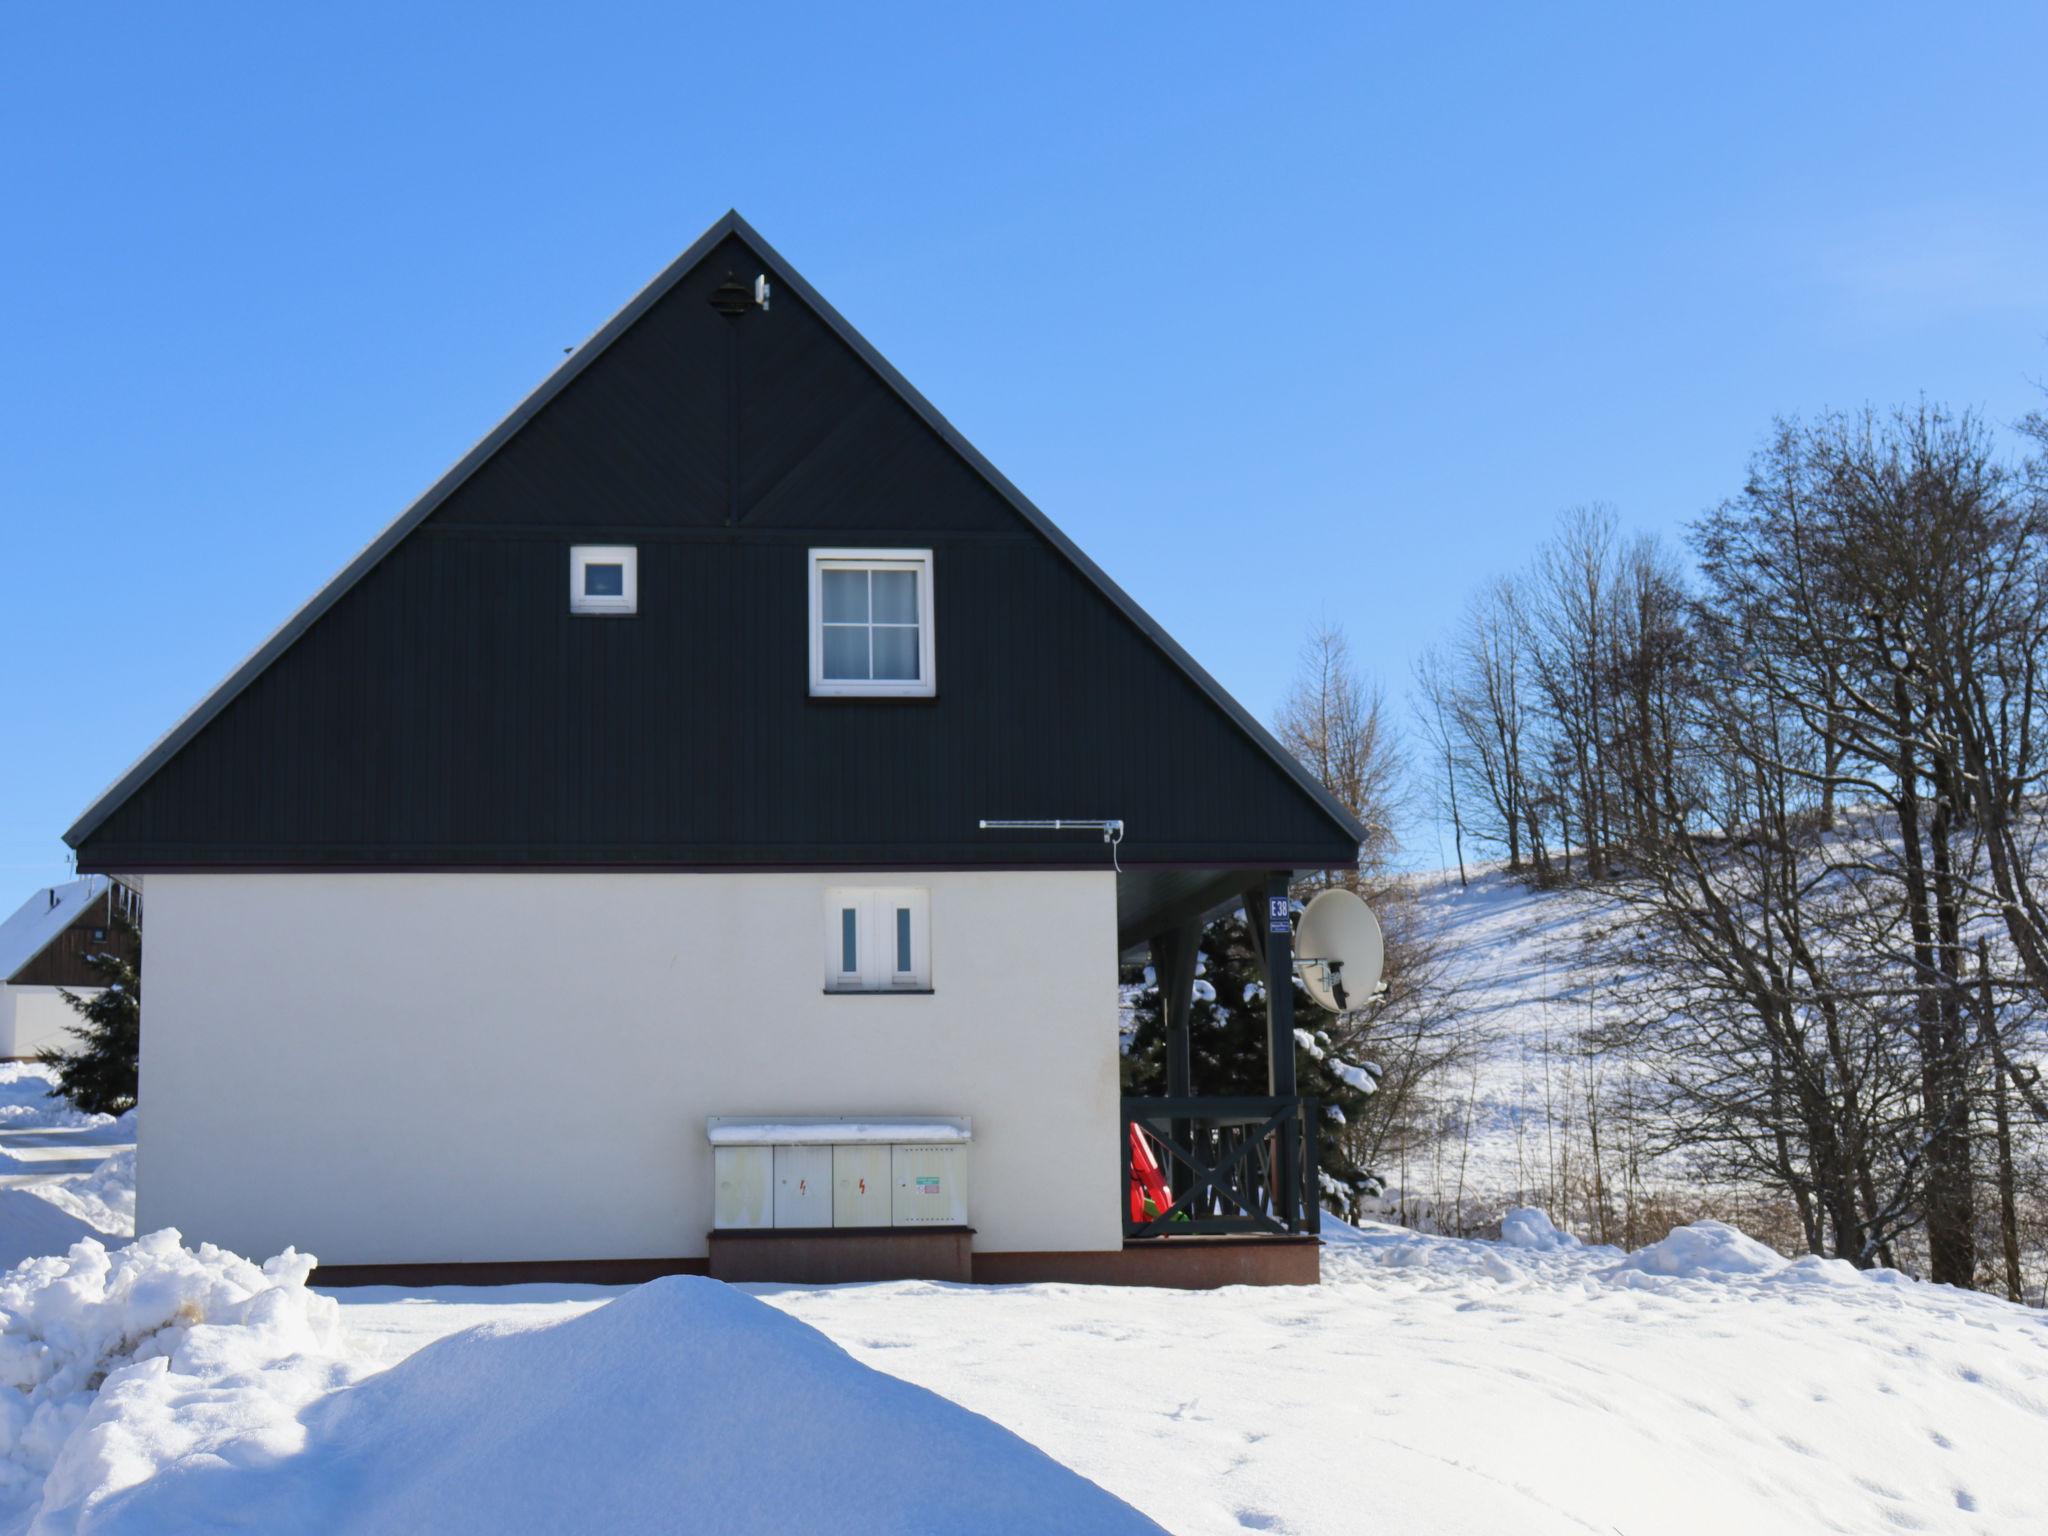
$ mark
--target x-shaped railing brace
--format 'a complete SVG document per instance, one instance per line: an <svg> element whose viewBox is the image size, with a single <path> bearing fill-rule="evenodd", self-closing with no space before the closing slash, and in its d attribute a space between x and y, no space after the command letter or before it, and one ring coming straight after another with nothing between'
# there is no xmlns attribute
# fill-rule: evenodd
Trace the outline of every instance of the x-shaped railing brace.
<svg viewBox="0 0 2048 1536"><path fill-rule="evenodd" d="M1166 1209L1134 1231L1133 1236L1148 1236L1205 1192L1212 1192L1222 1201L1273 1232L1285 1235L1288 1229L1265 1212L1251 1208L1219 1183L1298 1111L1292 1103L1271 1116L1230 1155L1212 1167L1202 1162L1194 1151L1177 1143L1149 1117L1137 1122L1160 1141L1169 1154L1190 1169L1194 1175L1193 1184Z"/></svg>

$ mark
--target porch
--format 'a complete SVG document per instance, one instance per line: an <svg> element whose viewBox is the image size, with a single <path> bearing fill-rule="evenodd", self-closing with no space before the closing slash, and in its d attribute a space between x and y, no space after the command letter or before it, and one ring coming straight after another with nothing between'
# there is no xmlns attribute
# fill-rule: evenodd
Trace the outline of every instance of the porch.
<svg viewBox="0 0 2048 1536"><path fill-rule="evenodd" d="M1166 1094L1123 1097L1119 1138L1123 1161L1123 1227L1128 1268L1159 1276L1137 1284L1316 1283L1320 1227L1319 1105L1297 1092L1293 1014L1293 944L1288 871L1133 871L1119 879L1119 943L1127 959L1146 954L1155 970L1166 1035ZM1201 935L1207 922L1241 905L1263 972L1267 1005L1267 1093L1197 1094L1193 1080L1190 1025ZM1225 1247L1235 1250L1229 1279L1208 1279Z"/></svg>

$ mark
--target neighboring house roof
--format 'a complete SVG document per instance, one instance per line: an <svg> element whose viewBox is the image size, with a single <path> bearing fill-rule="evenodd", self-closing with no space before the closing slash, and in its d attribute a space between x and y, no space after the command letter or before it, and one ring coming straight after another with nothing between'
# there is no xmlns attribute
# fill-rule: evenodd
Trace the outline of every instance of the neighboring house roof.
<svg viewBox="0 0 2048 1536"><path fill-rule="evenodd" d="M736 235L756 251L778 283L799 297L944 441L1137 628L1246 736L1310 797L1342 835L1362 843L1366 831L1341 803L1198 663L977 450L904 377L735 212L729 212L562 362L538 387L90 805L63 837L76 849L227 706L559 394L728 237Z"/></svg>
<svg viewBox="0 0 2048 1536"><path fill-rule="evenodd" d="M105 875L89 875L55 887L39 889L0 926L0 984L5 982L38 956L76 920L85 906L108 889L110 882Z"/></svg>

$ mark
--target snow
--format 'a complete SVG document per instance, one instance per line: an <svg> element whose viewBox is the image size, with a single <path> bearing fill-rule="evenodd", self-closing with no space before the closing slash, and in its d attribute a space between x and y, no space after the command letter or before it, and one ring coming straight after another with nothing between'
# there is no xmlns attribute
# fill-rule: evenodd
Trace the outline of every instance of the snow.
<svg viewBox="0 0 2048 1536"><path fill-rule="evenodd" d="M116 1227L100 1226L73 1210L47 1198L39 1189L0 1188L0 1269L9 1269L29 1258L66 1251L73 1244L86 1239L122 1240L124 1236Z"/></svg>
<svg viewBox="0 0 2048 1536"><path fill-rule="evenodd" d="M53 1180L26 1188L0 1192L36 1198L96 1229L91 1235L127 1238L133 1235L135 1211L135 1150L131 1145L102 1161L83 1177L67 1180ZM0 1235L0 1269L10 1266L16 1259L5 1258L7 1238ZM61 1250L55 1247L31 1251L47 1253Z"/></svg>
<svg viewBox="0 0 2048 1536"><path fill-rule="evenodd" d="M135 1533L234 1527L264 1531L492 1533L693 1529L799 1536L832 1534L1070 1532L1077 1536L1137 1536L1160 1527L1002 1427L934 1393L862 1364L813 1328L728 1286L687 1276L652 1282L588 1311L499 1319L438 1339L386 1369L340 1327L337 1302L305 1288L312 1260L289 1253L259 1268L206 1246L188 1251L166 1230L111 1255L94 1243L22 1268L0 1284L0 1415L0 1502L14 1495L16 1532Z"/></svg>
<svg viewBox="0 0 2048 1536"><path fill-rule="evenodd" d="M726 1531L1114 1531L1154 1529L1116 1499L1182 1536L1266 1531L1431 1533L1924 1531L2016 1534L2048 1527L2038 1448L2048 1441L2048 1318L2002 1301L1820 1259L1785 1260L1726 1226L1700 1222L1633 1256L1576 1241L1527 1208L1509 1213L1500 1243L1327 1221L1323 1286L1186 1292L1054 1284L985 1288L931 1283L733 1288L682 1278L631 1290L559 1286L319 1293L304 1284L307 1261L289 1254L265 1268L158 1233L112 1255L90 1243L0 1277L0 1531L9 1536L213 1528L279 1530L533 1533L687 1528Z"/></svg>
<svg viewBox="0 0 2048 1536"><path fill-rule="evenodd" d="M2048 1318L1995 1299L1807 1259L1752 1272L1687 1261L1670 1274L1623 1268L1621 1252L1557 1236L1547 1247L1430 1237L1380 1225L1356 1229L1326 1218L1323 1286L1192 1293L1069 1285L978 1287L925 1284L749 1288L768 1303L820 1329L861 1359L990 1416L1182 1536L1241 1536L1245 1529L1342 1536L1362 1530L1432 1536L1609 1532L1805 1535L1819 1530L2025 1534L2048 1527L2048 1479L2039 1474L2039 1447L2048 1441ZM347 1332L387 1359L483 1317L550 1319L600 1304L603 1294L535 1286L500 1303L491 1290L340 1292ZM1723 1240L1688 1228L1685 1245L1718 1252ZM1522 1232L1556 1232L1537 1212L1518 1212Z"/></svg>
<svg viewBox="0 0 2048 1536"><path fill-rule="evenodd" d="M50 1069L37 1062L0 1063L0 1132L48 1129L98 1130L104 1132L115 1129L128 1118L80 1112L64 1100L49 1096L56 1080ZM116 1139L133 1139L125 1135Z"/></svg>
<svg viewBox="0 0 2048 1536"><path fill-rule="evenodd" d="M1501 1241L1509 1247L1540 1250L1565 1248L1577 1246L1578 1239L1558 1230L1545 1211L1531 1207L1520 1207L1508 1211L1501 1221Z"/></svg>
<svg viewBox="0 0 2048 1536"><path fill-rule="evenodd" d="M1327 1035L1296 1028L1294 1034L1298 1046L1319 1063L1324 1063L1334 1075L1360 1093L1371 1095L1379 1090L1379 1068L1371 1064L1359 1067L1329 1053Z"/></svg>
<svg viewBox="0 0 2048 1536"><path fill-rule="evenodd" d="M1588 963L1585 948L1589 936L1623 915L1613 894L1589 887L1536 889L1494 866L1474 868L1465 886L1452 870L1414 876L1410 888L1419 920L1431 928L1450 957L1449 978L1461 991L1454 1001L1458 1019L1476 1037L1476 1058L1433 1086L1449 1132L1421 1166L1411 1160L1401 1181L1391 1180L1386 1205L1409 1215L1432 1211L1447 1224L1473 1229L1507 1206L1555 1198L1567 1157L1564 1142L1576 1133L1587 1065L1577 1047L1579 1033L1591 1022L1601 983ZM1682 1157L1659 1159L1644 1155L1640 1171L1647 1185L1696 1193L1699 1185Z"/></svg>
<svg viewBox="0 0 2048 1536"><path fill-rule="evenodd" d="M314 1261L289 1251L261 1267L207 1244L188 1251L168 1229L111 1252L97 1241L81 1241L63 1255L32 1260L0 1276L0 1515L42 1507L32 1531L89 1530L95 1505L142 1480L230 1420L252 1451L260 1438L273 1450L292 1439L291 1398L278 1384L289 1377L300 1401L308 1400L328 1376L301 1358L341 1347L336 1304L304 1287Z"/></svg>
<svg viewBox="0 0 2048 1536"><path fill-rule="evenodd" d="M48 1093L55 1079L47 1068L35 1063L0 1064L0 1272L29 1257L62 1253L84 1238L123 1241L132 1235L134 1218L134 1110L119 1117L83 1114Z"/></svg>
<svg viewBox="0 0 2048 1536"><path fill-rule="evenodd" d="M1781 1254L1721 1221L1704 1220L1673 1230L1666 1238L1632 1253L1613 1269L1616 1274L1631 1272L1667 1277L1694 1278L1728 1275L1772 1275L1784 1270L1790 1262ZM1838 1261L1844 1269L1854 1271L1845 1261Z"/></svg>
<svg viewBox="0 0 2048 1536"><path fill-rule="evenodd" d="M89 875L58 886L39 889L0 925L0 983L37 955L78 917L85 904L105 891L110 883L105 876Z"/></svg>
<svg viewBox="0 0 2048 1536"><path fill-rule="evenodd" d="M132 1235L134 1211L134 1159L132 1147L134 1112L118 1117L81 1114L63 1101L47 1097L54 1080L48 1069L36 1063L0 1064L0 1272L30 1257L62 1253L85 1238L121 1241Z"/></svg>
<svg viewBox="0 0 2048 1536"><path fill-rule="evenodd" d="M712 1116L707 1130L712 1145L768 1145L853 1143L964 1143L972 1141L971 1120L967 1117L914 1117L842 1119L810 1117L776 1119Z"/></svg>
<svg viewBox="0 0 2048 1536"><path fill-rule="evenodd" d="M1324 1063L1330 1072L1357 1091L1366 1094L1376 1093L1379 1084L1368 1070L1333 1057Z"/></svg>

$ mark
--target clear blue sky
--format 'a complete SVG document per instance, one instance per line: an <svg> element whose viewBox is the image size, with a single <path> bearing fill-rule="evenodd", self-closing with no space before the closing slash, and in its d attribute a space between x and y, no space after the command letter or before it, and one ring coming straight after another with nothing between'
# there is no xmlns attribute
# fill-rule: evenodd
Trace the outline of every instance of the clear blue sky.
<svg viewBox="0 0 2048 1536"><path fill-rule="evenodd" d="M1562 506L1604 498L1634 525L1668 531L1732 490L1772 415L1930 395L2009 421L2036 403L2048 365L2048 11L2037 5L1939 8L1248 6L907 7L454 6L16 4L0 9L0 575L0 910L67 867L59 835L76 813L604 318L729 206L736 206L988 454L1257 713L1271 715L1309 618L1329 614L1393 686L1478 580L1523 560Z"/></svg>

